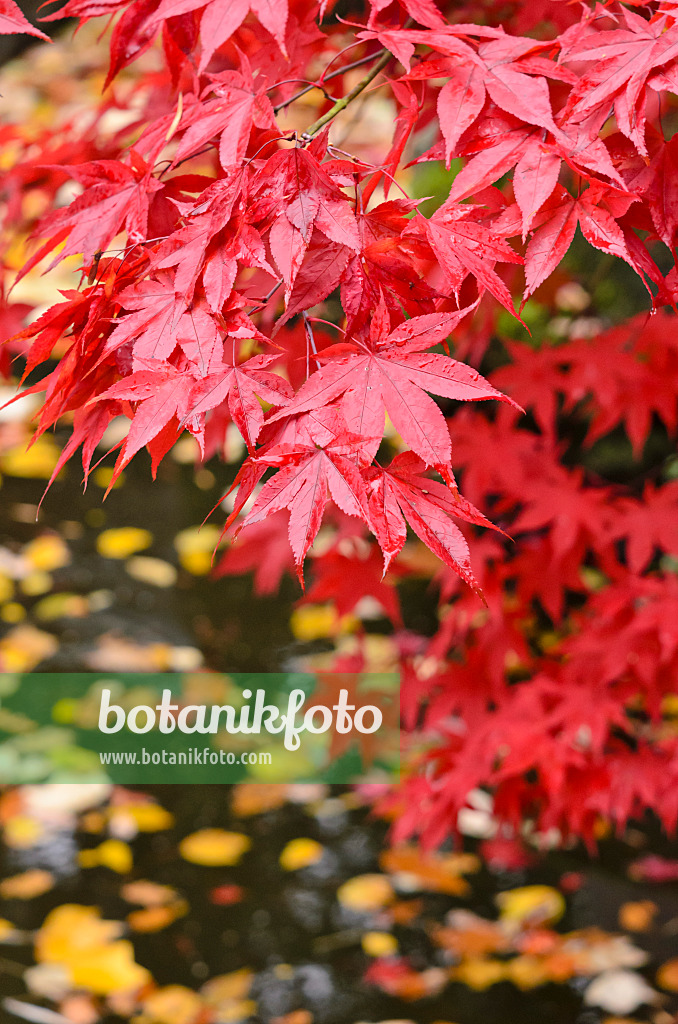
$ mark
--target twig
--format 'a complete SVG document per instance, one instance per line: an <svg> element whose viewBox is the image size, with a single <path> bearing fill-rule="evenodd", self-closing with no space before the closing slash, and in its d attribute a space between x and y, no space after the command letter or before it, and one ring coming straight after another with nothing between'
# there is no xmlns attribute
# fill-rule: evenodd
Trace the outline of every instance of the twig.
<svg viewBox="0 0 678 1024"><path fill-rule="evenodd" d="M308 141L323 127L332 120L366 89L394 56L387 49L375 65L351 91L335 103L333 107L306 129L300 136L301 141Z"/></svg>
<svg viewBox="0 0 678 1024"><path fill-rule="evenodd" d="M322 86L325 82L356 68L371 62L377 55L386 51L377 51L344 66L327 75L321 76L320 82L314 82L310 83L287 100L274 107L274 111L276 115L282 110L315 88L323 91ZM284 83L276 83L279 85Z"/></svg>

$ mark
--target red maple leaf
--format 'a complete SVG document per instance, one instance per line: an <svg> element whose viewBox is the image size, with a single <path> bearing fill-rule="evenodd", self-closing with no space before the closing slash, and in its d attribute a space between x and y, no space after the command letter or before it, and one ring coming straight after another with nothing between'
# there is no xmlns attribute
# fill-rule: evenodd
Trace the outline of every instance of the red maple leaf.
<svg viewBox="0 0 678 1024"><path fill-rule="evenodd" d="M264 485L250 510L243 519L242 526L260 522L275 512L287 508L290 512L288 530L298 576L303 587L303 563L307 552L319 530L327 501L330 497L343 512L369 522L368 502L365 484L358 467L365 461L365 437L349 432L339 416L335 413L321 417L307 417L308 443L273 445L255 459L258 468L276 467L278 471Z"/></svg>
<svg viewBox="0 0 678 1024"><path fill-rule="evenodd" d="M47 41L49 41L49 37L28 22L21 10L13 0L0 0L0 34L12 34L23 33L32 35Z"/></svg>
<svg viewBox="0 0 678 1024"><path fill-rule="evenodd" d="M451 456L450 436L444 417L437 405L425 392L464 401L494 398L511 403L510 399L496 391L477 371L444 355L423 351L444 340L468 310L414 317L390 331L388 313L383 303L379 315L373 318L369 338L348 342L324 351L322 368L316 371L300 389L294 401L283 411L270 418L272 422L282 417L318 409L343 395L341 406L349 429L369 437L378 438L383 434L384 410L388 412L396 428L406 442L429 465L448 464Z"/></svg>

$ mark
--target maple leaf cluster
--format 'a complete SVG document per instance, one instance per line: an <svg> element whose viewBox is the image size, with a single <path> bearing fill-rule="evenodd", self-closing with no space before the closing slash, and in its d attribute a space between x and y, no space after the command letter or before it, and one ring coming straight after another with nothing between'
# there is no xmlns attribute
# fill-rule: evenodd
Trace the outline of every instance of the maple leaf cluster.
<svg viewBox="0 0 678 1024"><path fill-rule="evenodd" d="M157 65L127 99L135 121L113 135L92 124L45 141L5 174L6 226L17 216L13 198L37 179L55 202L32 226L33 252L19 274L81 256L82 282L15 336L10 345L26 358L24 378L48 370L29 390L45 392L37 435L69 416L74 429L54 473L82 446L84 476L112 418L129 419L112 480L145 447L155 468L185 430L194 435L204 457L223 452L233 423L248 453L236 477L228 526L246 529L219 572L256 568L260 590L272 592L288 566L299 574L326 515L335 539L315 560L310 599L332 599L344 613L371 596L391 620L402 658L405 720L441 734L428 769L409 783L417 798L399 820L402 834L422 828L431 842L442 838L475 785L492 785L502 815L590 835L598 815L626 818L650 804L675 826L678 750L660 731L661 706L678 668L674 577L656 566L660 554L675 555L675 483L648 484L640 496L616 491L562 460L561 418L591 405L585 427L589 446L621 423L638 454L658 419L675 436L676 354L670 313L596 337L536 351L524 342L506 346L507 365L483 377L476 368L502 315L518 318L555 277L579 230L588 245L627 264L643 283L653 313L677 298L678 150L669 129L678 77L678 14L672 0L575 7L554 0L508 5L505 23L495 23L485 4L371 0L344 20L312 0L70 0L50 18L114 16L107 86L145 53L156 53ZM441 596L440 627L431 639L413 638L403 628L394 582L405 573L411 535L436 556ZM393 133L384 145L347 151L336 131L377 88L393 110ZM427 164L455 168L432 214L406 187ZM313 95L315 122L289 127L295 111ZM502 527L477 538L472 567L467 538L476 527L491 527L482 508ZM533 619L547 616L555 639L547 652ZM581 582L586 568L601 574L598 591ZM60 206L63 181L70 181L76 198ZM101 107L121 105L113 86Z"/></svg>

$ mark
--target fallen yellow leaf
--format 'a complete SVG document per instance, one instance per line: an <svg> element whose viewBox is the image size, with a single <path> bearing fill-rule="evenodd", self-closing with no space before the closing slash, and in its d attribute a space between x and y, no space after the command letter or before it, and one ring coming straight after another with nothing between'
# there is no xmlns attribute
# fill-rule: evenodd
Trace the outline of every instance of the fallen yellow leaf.
<svg viewBox="0 0 678 1024"><path fill-rule="evenodd" d="M501 981L505 980L507 965L501 961L493 959L474 958L464 961L451 971L451 976L457 981L476 991L482 991Z"/></svg>
<svg viewBox="0 0 678 1024"><path fill-rule="evenodd" d="M280 855L279 861L282 868L287 871L295 871L316 863L323 857L324 847L318 842L309 838L296 838L286 845Z"/></svg>
<svg viewBox="0 0 678 1024"><path fill-rule="evenodd" d="M142 1013L138 1020L140 1024L186 1024L193 1024L202 1013L203 1004L199 995L190 989L179 985L169 985L154 992L142 1002Z"/></svg>
<svg viewBox="0 0 678 1024"><path fill-rule="evenodd" d="M221 1010L229 1004L237 1003L246 998L250 991L254 976L252 971L246 967L223 975L216 976L205 983L201 990L201 994L209 1007Z"/></svg>
<svg viewBox="0 0 678 1024"><path fill-rule="evenodd" d="M379 910L393 901L395 893L389 880L385 875L377 874L365 874L350 879L338 888L337 897L342 905L350 909L363 912L369 912Z"/></svg>
<svg viewBox="0 0 678 1024"><path fill-rule="evenodd" d="M231 832L220 829L203 829L184 838L179 845L180 855L189 862L203 866L229 866L236 865L251 846L251 839L244 834Z"/></svg>
<svg viewBox="0 0 678 1024"><path fill-rule="evenodd" d="M398 950L398 942L391 933L385 932L372 931L365 933L362 937L361 942L362 948L366 955L374 957L381 957L390 956L396 954Z"/></svg>
<svg viewBox="0 0 678 1024"><path fill-rule="evenodd" d="M89 868L102 866L121 874L126 874L130 872L133 866L133 858L131 849L127 844L117 839L108 839L93 849L81 850L78 856L79 862L82 867Z"/></svg>
<svg viewBox="0 0 678 1024"><path fill-rule="evenodd" d="M541 925L558 921L564 914L566 905L562 894L552 887L543 885L532 885L505 891L497 895L496 902L500 909L501 921L520 927Z"/></svg>
<svg viewBox="0 0 678 1024"><path fill-rule="evenodd" d="M122 926L119 922L101 920L98 908L66 903L54 909L46 918L36 936L35 957L40 962L57 964L65 968L73 986L100 995L134 991L149 983L151 974L134 960L134 949L129 941L118 939Z"/></svg>
<svg viewBox="0 0 678 1024"><path fill-rule="evenodd" d="M170 812L158 804L150 802L144 803L131 803L109 809L110 821L123 820L131 820L138 831L148 833L166 830L172 828L174 824L174 817Z"/></svg>
<svg viewBox="0 0 678 1024"><path fill-rule="evenodd" d="M147 530L135 527L121 527L106 530L99 534L96 541L97 552L104 557L111 559L124 559L150 546L153 539L151 533Z"/></svg>
<svg viewBox="0 0 678 1024"><path fill-rule="evenodd" d="M70 552L63 538L56 534L43 534L26 544L23 549L23 554L33 569L45 571L51 571L69 564L71 560Z"/></svg>

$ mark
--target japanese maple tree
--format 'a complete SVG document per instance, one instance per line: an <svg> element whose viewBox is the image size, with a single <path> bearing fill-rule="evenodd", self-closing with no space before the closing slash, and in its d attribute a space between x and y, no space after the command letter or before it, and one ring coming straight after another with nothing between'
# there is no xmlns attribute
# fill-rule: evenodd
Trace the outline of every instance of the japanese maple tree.
<svg viewBox="0 0 678 1024"><path fill-rule="evenodd" d="M120 445L113 479L144 446L155 468L185 430L195 437L204 458L224 451L230 424L238 429L247 453L235 479L227 527L244 531L218 571L257 568L257 586L270 592L288 567L303 581L304 560L312 555L310 599L334 600L345 614L369 596L390 620L402 675L404 724L426 740L395 830L437 843L452 829L473 788L491 786L498 814L517 828L523 820L592 838L601 817L620 823L652 806L672 829L678 820L678 738L668 716L678 674L678 495L666 451L645 480L607 481L586 465L585 452L599 439L623 427L638 457L652 434L675 440L678 349L673 314L678 288L674 259L678 228L678 161L674 135L678 81L678 5L672 0L576 5L547 1L498 5L417 0L370 0L346 4L297 0L70 0L44 19L112 17L107 89L92 124L34 144L5 176L5 231L20 220L15 196L38 178L53 207L32 224L33 252L18 276L81 255L81 280L9 342L44 395L36 437L66 417L73 430L54 475L81 445L84 475L112 418L127 417L130 429ZM647 313L591 339L574 336L554 345L530 343L526 318L534 296L548 304L569 279L560 267L578 233L588 246L628 265L647 289ZM403 628L396 583L421 570L421 545L436 558L440 622L426 638ZM350 128L377 95L388 105L394 127L381 152L353 151ZM455 169L433 204L411 193L419 171L428 166ZM127 105L135 117L122 131L99 130L102 111ZM335 658L342 668L371 668L366 642ZM157 58L132 85L118 88L120 73L150 52ZM39 33L5 0L0 29ZM295 115L312 97L316 119L302 125ZM329 538L319 551L312 547L324 520ZM60 187L68 180L76 197L62 206Z"/></svg>

